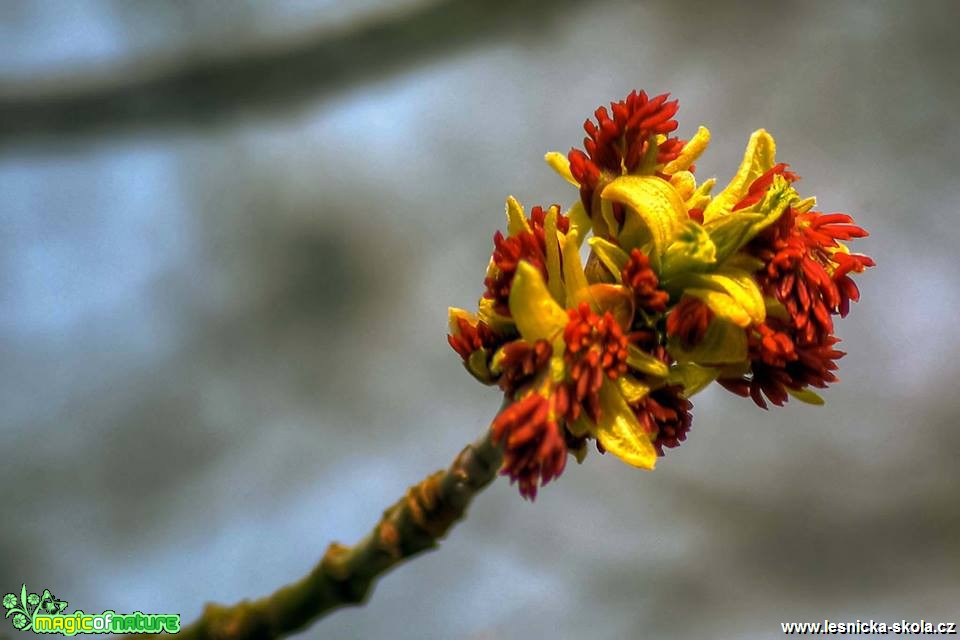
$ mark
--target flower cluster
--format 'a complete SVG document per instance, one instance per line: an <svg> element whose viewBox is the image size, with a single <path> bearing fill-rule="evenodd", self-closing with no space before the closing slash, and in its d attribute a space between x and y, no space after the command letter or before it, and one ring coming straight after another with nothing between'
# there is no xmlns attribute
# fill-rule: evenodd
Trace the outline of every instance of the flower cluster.
<svg viewBox="0 0 960 640"><path fill-rule="evenodd" d="M849 252L846 242L868 235L847 214L815 212L815 199L801 197L793 185L799 178L784 163L776 163L774 139L762 129L752 135L739 168L726 188L713 195L714 179L697 184L693 164L709 144L710 132L702 126L687 142L672 136L678 105L665 94L651 98L636 91L585 122L584 150L546 154L547 163L579 190L579 200L564 213L558 205L532 208L529 216L514 198L507 198L507 234L497 233L477 312L450 308L450 343L470 373L485 384L498 385L510 401L492 423L492 438L505 449L503 473L518 483L522 496L534 499L538 488L562 474L569 452L582 461L589 440L632 465L651 470L666 448L678 447L690 433L692 396L714 381L762 407L781 405L790 397L817 405L823 401L813 390L837 381L835 316L845 316L860 294L852 276L875 264L868 256Z"/></svg>

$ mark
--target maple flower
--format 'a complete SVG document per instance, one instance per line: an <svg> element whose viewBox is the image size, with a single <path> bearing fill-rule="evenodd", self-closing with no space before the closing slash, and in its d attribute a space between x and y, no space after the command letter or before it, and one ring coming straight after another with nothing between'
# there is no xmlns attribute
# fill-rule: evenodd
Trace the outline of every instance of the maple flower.
<svg viewBox="0 0 960 640"><path fill-rule="evenodd" d="M867 255L851 253L845 244L868 234L846 214L815 212L813 198L801 199L793 184L800 178L783 163L775 163L775 141L764 129L752 133L740 166L726 187L714 196L715 179L697 183L693 165L709 144L710 132L702 126L686 143L675 136L677 103L664 94L651 98L644 92L633 92L623 100L598 109L585 124L584 150L546 154L547 163L578 190L579 199L563 214L558 206L533 209L529 218L515 199L507 199L507 235L497 232L477 313L451 308L449 341L475 378L503 389L509 403L493 422L491 436L505 449L503 472L519 485L522 496L533 499L539 487L561 475L569 452L582 461L587 440L631 465L652 470L658 457L686 440L691 428L691 397L714 381L763 407L783 404L791 396L816 405L823 402L813 391L837 381L838 339L834 334L834 316L844 317L861 295L852 277L875 264ZM589 248L586 264L579 253L584 240Z"/></svg>
<svg viewBox="0 0 960 640"><path fill-rule="evenodd" d="M774 162L775 146L773 138L761 130L752 137L740 169L712 210L708 207L705 215L717 219L734 220L745 211L761 217L746 243L738 242L744 261L754 260L755 276L773 316L750 327L747 332L749 353L745 366L728 368L720 377L720 384L737 394L751 397L758 406L766 409L768 401L780 407L790 396L815 404L822 404L822 399L809 388L824 388L836 380L837 360L845 354L834 347L840 341L834 334L833 315L847 316L850 303L859 299L859 291L850 276L876 264L870 257L850 253L844 242L868 236L847 214L823 214L812 210L816 203L813 198L801 199L791 184L800 178L788 170L788 165Z"/></svg>
<svg viewBox="0 0 960 640"><path fill-rule="evenodd" d="M562 305L553 295L547 282L533 265L521 261L515 276L510 297L510 312L522 339L532 346L546 341L552 346L550 359L528 393L545 398L541 405L550 408L539 415L543 424L561 423L573 438L594 437L603 448L632 465L650 469L655 465L656 453L647 431L639 424L624 395L623 389L632 391L641 384L630 372L631 364L641 364L642 358L637 349L631 349L624 330L633 320L633 296L624 286L601 283L588 283L577 253L576 234L566 237L563 249L564 268ZM502 367L495 356L493 369Z"/></svg>
<svg viewBox="0 0 960 640"><path fill-rule="evenodd" d="M651 468L655 465L657 428L640 424L636 407L650 389L649 377L666 378L668 366L628 340L640 300L648 311L664 310L668 295L656 288L657 279L643 258L635 256L633 267L625 271L635 275L634 289L621 283L590 282L579 257L580 228L573 224L564 231L556 222L560 213L551 208L537 225L543 227L546 239L542 259L522 260L512 265L507 313L497 316L508 323L518 337L500 346L489 360L488 373L515 402L494 420L493 435L506 448L503 472L520 485L521 493L532 500L539 485L549 482L564 469L558 462L559 452L568 453L567 443L581 443L586 439L596 439L601 450L608 451L636 467ZM482 346L480 331L462 330L450 340L455 347L472 337L471 345ZM508 207L508 226L523 234L521 207ZM471 327L459 310L451 317ZM575 446L574 454L582 455L582 449ZM551 251L555 240L558 253Z"/></svg>

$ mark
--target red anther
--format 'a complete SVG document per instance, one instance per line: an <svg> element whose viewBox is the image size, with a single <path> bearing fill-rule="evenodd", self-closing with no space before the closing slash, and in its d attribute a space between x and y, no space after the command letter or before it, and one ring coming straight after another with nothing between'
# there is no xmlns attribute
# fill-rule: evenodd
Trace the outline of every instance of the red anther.
<svg viewBox="0 0 960 640"><path fill-rule="evenodd" d="M472 326L465 318L457 318L457 334L448 335L448 344L460 355L463 360L467 360L473 352L483 348L490 349L496 345L497 339L490 328L483 321L478 321L477 326Z"/></svg>
<svg viewBox="0 0 960 640"><path fill-rule="evenodd" d="M848 274L857 273L875 265L874 261L865 255L848 253L838 242L867 236L866 231L855 225L850 215L839 213L823 214L815 211L799 214L789 206L777 221L747 245L746 250L766 263L766 267L756 275L763 293L776 297L790 314L797 341L806 344L817 344L833 331L832 315L845 316L849 311L850 303L859 299L859 291Z"/></svg>
<svg viewBox="0 0 960 640"><path fill-rule="evenodd" d="M509 294L518 264L521 260L525 260L540 270L541 274L547 278L546 255L547 239L545 235L544 223L547 211L537 205L531 211L531 217L527 220L531 231L524 231L512 236L506 237L498 230L494 236L494 249L492 257L496 272L484 280L485 290L483 297L494 300L494 309L502 315L509 316ZM557 220L557 229L564 233L569 231L570 222L568 217L558 213Z"/></svg>
<svg viewBox="0 0 960 640"><path fill-rule="evenodd" d="M664 456L664 447L675 448L686 439L692 422L692 403L682 395L682 387L678 385L668 385L652 391L633 407L638 420L648 434L653 437L653 444L659 456Z"/></svg>
<svg viewBox="0 0 960 640"><path fill-rule="evenodd" d="M632 249L628 263L621 272L622 283L633 291L637 307L649 313L659 313L665 311L670 296L666 292L658 288L659 280L656 274L650 266L649 258L638 249Z"/></svg>
<svg viewBox="0 0 960 640"><path fill-rule="evenodd" d="M567 448L563 431L551 411L551 405L554 401L534 392L504 409L494 420L491 427L493 442L504 445L504 458L501 474L509 476L512 483L517 482L522 496L527 499L534 500L539 486L546 484L560 475L565 467Z"/></svg>
<svg viewBox="0 0 960 640"><path fill-rule="evenodd" d="M789 398L788 389L799 391L808 387L823 388L838 380L834 372L838 369L836 360L846 355L834 347L840 340L831 334L815 334L812 341L807 340L807 336L794 330L789 323L768 317L766 322L750 331L749 344L750 371L742 377L717 380L721 385L738 395L751 397L758 406L767 409L767 401L781 407Z"/></svg>
<svg viewBox="0 0 960 640"><path fill-rule="evenodd" d="M667 316L666 326L667 334L678 339L686 346L695 346L702 341L713 318L714 314L701 299L686 294Z"/></svg>
<svg viewBox="0 0 960 640"><path fill-rule="evenodd" d="M552 348L548 340L538 340L533 346L522 340L517 340L505 345L502 349L503 357L500 364L502 372L498 381L499 386L508 394L512 394L529 382L534 376L548 365L552 352Z"/></svg>
<svg viewBox="0 0 960 640"><path fill-rule="evenodd" d="M783 163L779 163L752 182L745 197L734 206L733 211L737 211L753 205L760 201L773 183L774 176L779 175L783 176L788 182L793 182L798 180L799 176L787 170L788 164Z"/></svg>
<svg viewBox="0 0 960 640"><path fill-rule="evenodd" d="M563 335L566 346L564 359L569 377L570 406L566 417L572 420L578 418L581 406L589 418L595 421L599 419L600 413L599 392L605 378L614 380L627 371L627 338L611 313L607 311L602 317L593 312L585 301L576 308L568 310L569 321L564 330Z"/></svg>
<svg viewBox="0 0 960 640"><path fill-rule="evenodd" d="M625 100L610 104L610 112L603 106L594 111L596 123L588 119L583 125L587 135L583 142L585 152L573 149L568 156L572 175L581 184L581 198L588 212L592 212L593 196L604 170L618 177L624 171L631 174L637 170L655 136L668 134L676 129L679 124L673 118L679 108L676 100L667 102L668 94L663 94L650 99L645 92L634 91ZM657 163L666 163L678 156L685 142L670 136L657 146Z"/></svg>

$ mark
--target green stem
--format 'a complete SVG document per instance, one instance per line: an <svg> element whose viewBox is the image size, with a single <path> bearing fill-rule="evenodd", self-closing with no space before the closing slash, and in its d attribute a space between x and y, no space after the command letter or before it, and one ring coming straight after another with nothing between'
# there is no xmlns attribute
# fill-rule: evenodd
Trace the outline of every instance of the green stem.
<svg viewBox="0 0 960 640"><path fill-rule="evenodd" d="M329 612L341 607L362 604L368 596L376 579L398 564L425 551L435 548L455 522L462 518L473 497L494 479L502 461L502 450L491 442L489 431L482 438L464 448L447 471L438 471L408 489L407 494L384 512L382 518L369 534L352 547L332 542L321 560L307 576L261 599L241 602L232 606L208 604L199 620L184 628L177 636L183 640L210 640L274 639L299 631Z"/></svg>

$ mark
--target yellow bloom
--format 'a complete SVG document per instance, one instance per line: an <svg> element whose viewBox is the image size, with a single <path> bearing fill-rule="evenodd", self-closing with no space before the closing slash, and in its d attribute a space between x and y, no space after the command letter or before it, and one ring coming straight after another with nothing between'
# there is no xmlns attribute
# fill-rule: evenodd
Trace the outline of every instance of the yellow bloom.
<svg viewBox="0 0 960 640"><path fill-rule="evenodd" d="M781 405L789 395L811 404L823 401L809 389L835 381L836 339L832 334L832 315L844 315L860 294L850 276L874 265L868 257L850 253L844 242L867 235L844 214L818 214L812 198L801 199L793 186L796 176L775 161L775 140L763 129L751 135L741 163L726 187L713 196L714 178L697 184L694 164L709 145L711 133L701 126L687 143L675 138L677 103L664 94L652 98L636 91L623 100L597 110L585 124L584 150L546 154L545 161L579 192L579 200L563 214L558 206L526 212L514 198L507 199L507 236L497 232L477 314L452 309L450 342L474 377L502 388L513 403L494 420L493 435L506 451L504 470L527 497L562 472L567 450L582 459L588 439L635 467L652 469L661 454L685 440L691 421L689 398L714 381L765 406L764 398ZM582 241L590 245L586 265L579 257Z"/></svg>
<svg viewBox="0 0 960 640"><path fill-rule="evenodd" d="M626 387L635 390L640 383L615 366L630 364L621 326L612 320L618 316L633 315L628 291L616 285L588 284L575 251L575 242L571 237L564 246L566 303L580 307L565 310L550 293L539 271L527 263L521 263L516 274L510 300L510 309L522 338L531 344L541 340L548 340L554 349L549 372L553 392L567 396L562 403L571 422L571 433L580 437L588 435L597 439L603 447L629 464L642 468L653 469L657 456L649 434L643 428L623 397L618 379L623 375ZM571 367L570 349L582 347L571 343L571 338L577 330L589 332L584 338L588 352L586 358L593 358L593 366ZM623 353L611 355L609 346L618 342ZM603 323L600 336L590 321L597 318ZM586 402L588 406L582 415L576 407L578 402ZM575 365L591 362L581 357ZM592 412L594 420L583 419ZM581 395L576 392L578 388L586 389Z"/></svg>

